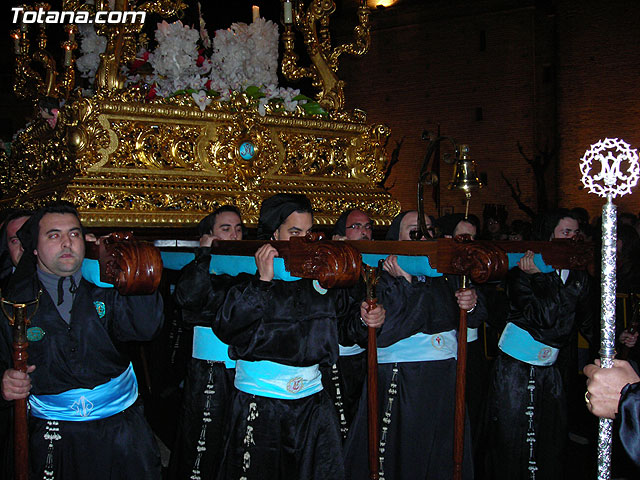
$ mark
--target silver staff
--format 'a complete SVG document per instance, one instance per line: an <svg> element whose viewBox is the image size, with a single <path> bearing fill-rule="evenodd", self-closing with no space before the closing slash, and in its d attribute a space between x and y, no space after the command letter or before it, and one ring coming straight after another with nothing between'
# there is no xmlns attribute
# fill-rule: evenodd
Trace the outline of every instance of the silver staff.
<svg viewBox="0 0 640 480"><path fill-rule="evenodd" d="M617 230L616 224L617 208L612 202L613 198L631 193L631 188L637 184L639 174L638 153L622 140L606 138L591 146L581 160L580 166L583 183L590 193L595 193L607 199L602 211L601 316L601 344L600 355L602 368L612 368L615 355L616 252ZM598 456L598 480L609 480L610 474L612 431L612 419L599 418ZM600 162L601 168L598 173L590 175L594 161Z"/></svg>

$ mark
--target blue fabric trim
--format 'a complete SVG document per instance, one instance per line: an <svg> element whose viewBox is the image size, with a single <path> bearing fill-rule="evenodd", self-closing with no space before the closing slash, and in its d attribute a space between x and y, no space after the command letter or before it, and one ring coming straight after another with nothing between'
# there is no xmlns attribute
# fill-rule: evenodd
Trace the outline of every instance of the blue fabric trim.
<svg viewBox="0 0 640 480"><path fill-rule="evenodd" d="M406 272L413 276L425 275L431 277L439 277L443 275L431 267L428 256L398 256L398 265ZM373 267L377 267L378 261L386 259L389 255L385 254L362 254L363 263Z"/></svg>
<svg viewBox="0 0 640 480"><path fill-rule="evenodd" d="M534 254L534 263L542 273L549 273L555 270L552 266L545 264L542 258L541 254ZM524 255L524 253L507 253L509 265L509 269L517 267L517 263Z"/></svg>
<svg viewBox="0 0 640 480"><path fill-rule="evenodd" d="M236 388L246 393L272 398L285 399L289 400L303 398L319 392L323 389L320 371L318 365L307 367L299 367L289 366L269 361L258 361L254 362L242 360L237 360L236 367L235 383Z"/></svg>
<svg viewBox="0 0 640 480"><path fill-rule="evenodd" d="M210 273L221 274L226 274L235 276L241 273L255 274L257 270L254 257L250 256L211 255L209 269ZM161 254L164 268L179 270L195 259L194 253L176 252L163 252ZM286 270L283 258L277 257L274 260L274 279L286 281L293 281L300 280L300 278L293 276Z"/></svg>
<svg viewBox="0 0 640 480"><path fill-rule="evenodd" d="M227 368L235 368L235 360L230 359L228 353L228 346L219 339L209 327L195 326L193 333L193 342L192 357L197 359L211 361L224 362Z"/></svg>
<svg viewBox="0 0 640 480"><path fill-rule="evenodd" d="M451 358L457 358L457 338L456 329L431 335L430 334L418 333L410 337L403 339L388 347L378 348L378 363L415 362L443 360Z"/></svg>
<svg viewBox="0 0 640 480"><path fill-rule="evenodd" d="M534 339L529 332L512 323L507 323L498 344L499 348L505 353L518 360L532 365L543 366L549 366L554 364L558 356L559 349L547 345Z"/></svg>
<svg viewBox="0 0 640 480"><path fill-rule="evenodd" d="M120 375L103 384L91 389L77 388L53 395L29 395L29 402L32 415L39 418L64 421L91 421L110 417L123 411L135 403L138 396L138 386L132 364L129 364L128 368Z"/></svg>
<svg viewBox="0 0 640 480"><path fill-rule="evenodd" d="M247 256L237 256L211 255L210 272L235 276L241 273L256 274L255 257ZM443 275L431 267L428 256L398 256L399 266L410 275L417 276L423 275L431 277L438 277ZM164 268L179 270L195 259L194 253L176 252L166 252L161 252ZM292 276L284 267L284 259L277 257L274 261L274 279L289 281L299 280L299 277ZM378 261L386 258L388 254L362 254L363 263L374 267L378 265ZM554 271L554 267L544 264L541 254L534 254L534 263L544 274ZM507 253L510 269L517 267L517 262L523 257L525 253ZM99 284L99 267L92 267L97 269L97 276L93 272L90 280L85 274L85 268L83 262L83 274L86 279L99 286L113 287L111 284ZM84 260L94 262L97 266L97 260Z"/></svg>
<svg viewBox="0 0 640 480"><path fill-rule="evenodd" d="M364 351L366 350L358 345L349 346L345 347L346 346L339 345L339 355L342 356L351 356L356 355Z"/></svg>
<svg viewBox="0 0 640 480"><path fill-rule="evenodd" d="M113 284L105 283L100 281L100 271L99 264L98 260L91 259L85 258L82 263L81 269L83 278L89 282L99 287L106 288L113 288Z"/></svg>
<svg viewBox="0 0 640 480"><path fill-rule="evenodd" d="M161 251L161 256L163 264L163 268L175 270L180 270L189 263L195 259L195 253L179 252L173 252Z"/></svg>

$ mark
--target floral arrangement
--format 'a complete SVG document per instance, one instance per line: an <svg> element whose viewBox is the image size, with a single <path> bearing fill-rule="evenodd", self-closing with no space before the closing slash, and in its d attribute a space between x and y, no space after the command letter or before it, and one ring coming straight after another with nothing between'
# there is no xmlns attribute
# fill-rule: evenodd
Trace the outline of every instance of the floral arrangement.
<svg viewBox="0 0 640 480"><path fill-rule="evenodd" d="M277 78L279 33L277 24L259 17L252 24L234 23L229 29L215 31L214 39L210 39L202 20L199 30L183 24L179 21L172 23L163 22L158 24L155 34L156 48L152 51L141 50L131 64L123 67L127 85L149 85L148 101L158 96L166 98L178 95L190 95L203 112L213 100L228 101L232 92L242 91L258 101L259 114L265 116L268 103L275 110L295 111L298 105L310 114L323 114L324 110L316 103L296 89L279 87ZM80 50L82 55L75 61L80 74L92 84L100 61L99 54L106 48L106 38L97 35L91 25L83 25L80 29L81 43Z"/></svg>

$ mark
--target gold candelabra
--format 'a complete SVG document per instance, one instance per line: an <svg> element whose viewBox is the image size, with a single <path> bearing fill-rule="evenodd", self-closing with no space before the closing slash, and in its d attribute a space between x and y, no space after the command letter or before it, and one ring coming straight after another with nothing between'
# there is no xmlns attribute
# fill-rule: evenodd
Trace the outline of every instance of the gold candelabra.
<svg viewBox="0 0 640 480"><path fill-rule="evenodd" d="M130 227L190 225L222 204L236 204L248 224L256 223L262 199L282 191L304 193L313 199L316 223L331 225L344 209L359 208L369 213L377 225L389 224L401 207L380 185L389 162L385 148L391 130L384 125L368 125L363 111L344 112L344 82L337 77L338 59L344 53L363 55L369 46L368 7L359 5L359 22L355 29L353 42L332 48L328 17L335 9L335 2L313 0L306 6L300 1L284 3L285 51L281 69L289 79L311 78L319 92L317 97L325 112L307 114L299 105L297 111L287 111L268 103L261 115L258 100L242 91L233 91L228 100L215 99L201 110L189 93L148 99L144 85L126 86L121 68L135 58L136 53L146 40L139 23L95 24L96 32L108 40L96 72L94 96L85 96L75 84L76 25L66 25L61 57L48 53L46 23L38 26L36 49L30 45L32 23L19 22L19 28L11 32L16 58L15 90L20 98L31 99L41 107L40 115L13 140L9 160L0 162L0 206L37 206L51 199L65 199L77 204L87 226L125 226ZM158 12L163 18L178 14L186 6L179 0L147 0L130 9L126 0L117 0L112 11ZM107 0L97 0L95 6L71 0L63 2L62 10L94 14L110 10ZM312 64L302 68L294 51L294 27L302 34ZM48 4L23 5L24 12L52 9Z"/></svg>
<svg viewBox="0 0 640 480"><path fill-rule="evenodd" d="M344 90L345 82L338 77L339 57L344 53L360 56L367 53L370 43L369 10L364 0L358 7L358 23L354 29L354 39L351 43L341 44L333 49L329 27L329 17L335 10L335 3L330 0L312 0L306 8L303 1L292 2L283 0L283 14L284 32L282 36L284 49L282 72L287 79L292 81L308 78L312 80L312 85L320 90L316 97L319 104L328 111L341 111L344 107ZM312 64L307 67L298 66L299 58L295 51L295 36L294 27L302 36Z"/></svg>
<svg viewBox="0 0 640 480"><path fill-rule="evenodd" d="M32 100L35 104L43 97L47 97L68 100L75 87L75 59L74 52L79 47L76 41L77 25L69 23L63 26L68 38L61 43L62 53L62 60L57 63L55 55L48 50L47 22L28 23L23 20L26 13L37 13L44 19L52 9L51 5L43 1L32 4L23 4L19 13L19 27L10 32L14 47L15 59L14 76L14 91L18 98ZM134 58L137 51L139 34L143 25L140 21L129 22L96 24L96 32L107 38L107 47L100 56L101 60L96 77L96 95L105 96L124 89L124 80L119 68ZM170 16L185 8L186 4L179 0L150 0L135 6L137 11ZM107 12L111 11L108 0L99 0L95 5L76 0L63 0L61 12L85 12L89 17L99 11ZM112 12L125 12L129 10L128 0L116 0ZM36 49L31 47L29 33L32 23L37 29Z"/></svg>

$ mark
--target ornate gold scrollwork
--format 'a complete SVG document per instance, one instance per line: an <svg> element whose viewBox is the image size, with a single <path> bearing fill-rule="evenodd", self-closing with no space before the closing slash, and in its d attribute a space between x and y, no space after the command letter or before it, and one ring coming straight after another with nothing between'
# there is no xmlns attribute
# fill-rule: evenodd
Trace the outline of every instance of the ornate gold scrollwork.
<svg viewBox="0 0 640 480"><path fill-rule="evenodd" d="M97 76L97 93L85 99L77 89L72 91L73 75L58 75L54 63L46 53L46 33L43 29L38 38L40 53L31 52L25 30L13 31L16 54L16 90L34 100L48 91L66 99L54 126L43 119L34 123L18 135L2 173L2 205L34 206L59 197L77 203L86 226L115 226L130 227L191 225L221 204L234 204L240 209L248 225L256 224L262 199L279 192L305 193L312 201L317 225L330 225L346 208L359 208L370 214L377 225L387 225L401 208L379 185L386 165L385 145L390 131L385 125L367 126L364 111L344 112L343 84L336 74L341 53L364 54L369 42L368 9L360 7L354 42L331 49L328 18L335 5L331 0L312 0L306 12L299 1L295 16L295 27L304 31L306 45L312 54L312 65L305 69L297 66L293 50L293 37L284 32L285 50L283 68L290 78L308 76L321 91L318 97L328 113L321 115L307 115L300 105L293 113L274 102L259 107L259 100L241 92L233 93L229 101L214 100L202 111L190 94L147 100L144 86L124 87L119 68L134 55L141 42L137 25L103 25L97 30L109 40ZM136 9L168 15L185 7L180 1L152 0L136 5ZM106 0L100 0L94 8L75 0L68 0L63 7L71 10L108 9ZM48 76L40 76L30 67L34 57L44 66ZM76 48L74 28L68 28L67 48ZM115 8L127 9L126 1L119 0Z"/></svg>
<svg viewBox="0 0 640 480"><path fill-rule="evenodd" d="M339 62L339 57L344 53L349 53L353 55L362 55L367 53L370 42L369 9L364 3L360 5L358 11L359 22L354 31L354 42L341 45L332 50L329 28L329 17L335 10L335 3L331 0L312 0L305 12L302 2L295 3L293 10L293 23L298 31L302 34L306 48L312 63L309 67L302 67L298 65L298 56L295 52L295 36L292 25L285 25L285 29L282 37L284 50L282 65L282 71L286 78L293 81L305 78L310 78L314 87L321 89L316 98L321 106L327 110L338 111L344 109L344 81L338 78L337 73Z"/></svg>

